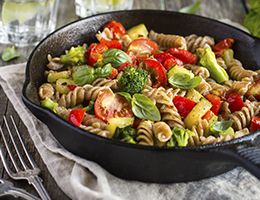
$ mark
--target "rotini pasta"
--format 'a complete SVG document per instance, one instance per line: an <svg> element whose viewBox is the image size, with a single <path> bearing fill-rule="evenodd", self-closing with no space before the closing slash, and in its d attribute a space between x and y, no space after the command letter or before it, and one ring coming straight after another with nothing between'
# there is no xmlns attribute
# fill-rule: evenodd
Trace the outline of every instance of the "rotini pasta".
<svg viewBox="0 0 260 200"><path fill-rule="evenodd" d="M192 34L190 35L185 37L186 42L187 46L187 50L188 50L194 53L198 48L202 48L211 47L215 44L214 39L208 36L198 36L194 34Z"/></svg>
<svg viewBox="0 0 260 200"><path fill-rule="evenodd" d="M137 135L136 139L138 143L138 144L147 145L153 146L154 144L153 126L153 123L150 121L146 120L144 122L143 120L137 128Z"/></svg>

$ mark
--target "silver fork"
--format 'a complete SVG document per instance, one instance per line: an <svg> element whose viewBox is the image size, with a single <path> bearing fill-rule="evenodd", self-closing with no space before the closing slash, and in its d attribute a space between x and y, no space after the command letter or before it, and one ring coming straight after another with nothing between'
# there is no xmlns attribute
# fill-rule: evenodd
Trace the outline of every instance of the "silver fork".
<svg viewBox="0 0 260 200"><path fill-rule="evenodd" d="M10 182L6 180L2 179L0 179L0 197L3 197L7 195L11 195L16 198L20 197L27 200L39 200L39 198L35 196L20 188L14 187L13 183Z"/></svg>
<svg viewBox="0 0 260 200"><path fill-rule="evenodd" d="M23 168L24 169L19 168L10 149L11 149L7 142L7 140L5 136L1 127L0 126L0 131L7 151L10 158L15 169L15 171L12 171L8 165L8 163L4 155L3 156L3 151L1 147L0 148L0 156L2 160L5 169L10 177L16 180L27 180L29 184L32 184L38 193L42 200L50 200L50 198L47 192L42 183L42 179L38 176L40 172L40 170L32 158L29 154L25 146L17 127L14 120L12 116L10 116L11 121L21 145L24 152L31 166L32 167L28 167L21 155L21 154L18 149L8 123L6 118L4 115L3 120L4 118L4 123L6 127L14 148L19 160L20 161Z"/></svg>

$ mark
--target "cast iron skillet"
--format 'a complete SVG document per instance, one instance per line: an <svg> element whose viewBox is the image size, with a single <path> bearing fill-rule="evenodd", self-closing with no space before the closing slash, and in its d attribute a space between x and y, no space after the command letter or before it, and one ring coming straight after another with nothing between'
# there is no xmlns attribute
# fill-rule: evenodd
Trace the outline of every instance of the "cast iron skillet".
<svg viewBox="0 0 260 200"><path fill-rule="evenodd" d="M170 148L170 149L128 144L94 135L84 131L68 123L56 115L40 106L37 94L37 89L44 81L44 72L47 61L47 53L55 56L59 56L67 49L74 45L85 43L89 44L95 41L95 34L108 21L114 19L120 21L127 28L143 22L149 30L152 29L158 32L179 34L184 36L190 34L205 35L209 35L213 37L218 41L226 37L230 37L234 38L236 42L234 46L235 55L246 67L254 70L259 69L260 63L260 40L257 39L242 31L230 26L217 21L198 16L165 11L139 10L121 11L101 14L83 19L67 25L51 34L47 37L34 49L29 58L26 69L26 77L23 89L23 94L22 98L25 104L35 116L47 125L57 140L68 150L82 157L96 162L113 174L119 177L126 179L160 183L181 182L191 181L214 176L228 171L239 165L241 165L253 174L260 179L260 132L256 132L238 139L214 145L208 145L195 147L177 148Z"/></svg>

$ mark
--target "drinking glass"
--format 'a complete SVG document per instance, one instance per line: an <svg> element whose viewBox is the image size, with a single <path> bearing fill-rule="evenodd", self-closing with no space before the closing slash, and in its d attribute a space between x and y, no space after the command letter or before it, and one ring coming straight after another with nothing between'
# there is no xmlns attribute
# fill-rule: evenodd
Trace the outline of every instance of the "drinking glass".
<svg viewBox="0 0 260 200"><path fill-rule="evenodd" d="M116 10L122 10L131 9L133 4L133 0L75 0L75 4L76 14L77 15L82 18L88 16L98 13Z"/></svg>
<svg viewBox="0 0 260 200"><path fill-rule="evenodd" d="M34 45L49 33L55 30L57 14L57 10L59 2L59 0L0 0L0 39L2 43L6 42L15 44L17 46L23 46Z"/></svg>

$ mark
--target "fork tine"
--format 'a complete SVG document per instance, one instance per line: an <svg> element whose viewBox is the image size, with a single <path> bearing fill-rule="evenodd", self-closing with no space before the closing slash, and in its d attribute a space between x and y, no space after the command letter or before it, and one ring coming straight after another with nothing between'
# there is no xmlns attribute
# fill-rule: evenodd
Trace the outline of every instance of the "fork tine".
<svg viewBox="0 0 260 200"><path fill-rule="evenodd" d="M21 163L24 168L25 169L29 169L26 164L22 158L20 153L15 142L12 134L10 130L10 128L7 121L6 117L4 115L3 120L4 118L4 122L7 128L7 132L8 132L14 147L19 159Z"/></svg>
<svg viewBox="0 0 260 200"><path fill-rule="evenodd" d="M21 137L20 132L19 132L14 120L12 114L10 117L13 125L15 129L16 132L21 144L24 151L30 163L33 168L37 168L37 166L33 159L32 158L29 154L27 150Z"/></svg>
<svg viewBox="0 0 260 200"><path fill-rule="evenodd" d="M19 170L19 168L16 163L8 145L4 134L2 128L0 127L1 136L2 136L4 143L4 144L6 148L10 158L11 158L12 164L13 164L16 171L17 173ZM1 155L2 160L7 172L8 172L8 173L11 177L11 173L10 173L11 171L7 165L7 163L3 154L2 149L0 149ZM8 169L10 170L7 170Z"/></svg>

